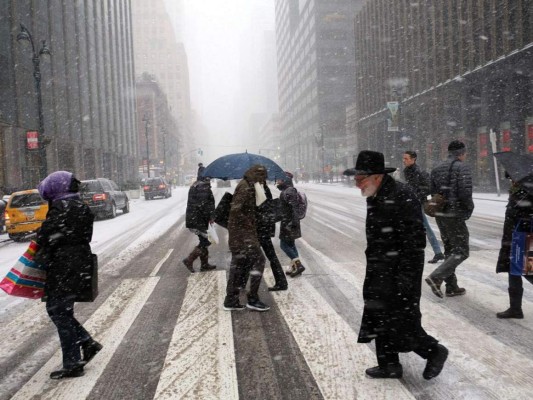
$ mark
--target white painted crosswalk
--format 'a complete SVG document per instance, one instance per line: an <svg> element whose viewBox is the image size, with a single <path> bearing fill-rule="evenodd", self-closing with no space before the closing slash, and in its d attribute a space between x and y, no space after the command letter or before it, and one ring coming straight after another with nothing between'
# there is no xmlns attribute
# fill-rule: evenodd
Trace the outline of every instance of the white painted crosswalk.
<svg viewBox="0 0 533 400"><path fill-rule="evenodd" d="M450 349L450 356L443 373L437 379L427 382L421 376L425 361L413 355L402 355L405 377L401 380L372 380L365 377L364 370L376 364L372 346L357 344L357 328L347 322L324 297L314 280L317 276L310 267L301 277L289 281L289 291L271 293L275 307L269 312L279 312L290 331L324 399L392 399L397 400L418 398L533 399L533 388L530 384L533 370L533 361L510 346L492 337L461 316L453 313L438 302L423 300L424 327ZM239 387L232 320L252 311L226 312L222 307L226 284L226 270L188 275L185 293L174 329L169 334L170 340L150 398L161 399L239 399ZM149 276L124 280L95 312L84 325L105 347L85 369L85 377L60 381L49 380L50 372L61 367L61 350L57 351L14 395L12 399L77 399L94 398L93 390L98 382L106 379L105 372L135 320L142 312L161 279L158 275L163 264L173 262L170 249L162 260L146 269ZM320 266L320 276L326 276L358 314L362 310L361 290L364 274L364 262L337 263L301 240L302 253ZM0 349L3 357L38 331L46 316L42 304L36 303L25 312L43 315L25 325L24 331L16 331L27 318L24 314L0 329ZM483 284L465 279L465 285L479 292L492 293ZM494 305L503 294L489 294L485 301ZM265 279L269 286L273 284L272 274L267 270Z"/></svg>

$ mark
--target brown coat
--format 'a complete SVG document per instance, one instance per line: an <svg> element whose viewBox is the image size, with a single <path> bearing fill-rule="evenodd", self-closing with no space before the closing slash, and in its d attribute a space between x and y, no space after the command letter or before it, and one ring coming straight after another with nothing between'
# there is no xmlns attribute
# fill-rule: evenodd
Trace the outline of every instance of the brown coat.
<svg viewBox="0 0 533 400"><path fill-rule="evenodd" d="M265 182L267 175L266 169L260 165L255 165L246 171L243 178L236 187L232 201L228 224L229 242L229 247L231 252L242 252L251 247L260 247L259 241L257 235L256 212L256 200L254 184L257 182Z"/></svg>

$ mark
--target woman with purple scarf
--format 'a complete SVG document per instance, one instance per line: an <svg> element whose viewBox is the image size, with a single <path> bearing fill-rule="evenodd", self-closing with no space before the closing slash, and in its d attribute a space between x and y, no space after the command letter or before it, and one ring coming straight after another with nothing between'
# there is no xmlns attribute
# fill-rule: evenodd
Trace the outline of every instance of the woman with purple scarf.
<svg viewBox="0 0 533 400"><path fill-rule="evenodd" d="M50 378L55 379L78 377L84 374L84 366L102 349L102 345L95 341L74 316L74 306L83 279L81 271L93 262L90 244L92 237L94 216L87 205L82 202L79 193L80 181L76 179L72 173L65 171L56 171L45 178L38 187L41 197L49 203L49 212L38 233L36 241L39 246L35 261L47 267L47 273L44 298L48 314L57 328L63 355L63 368L50 374Z"/></svg>

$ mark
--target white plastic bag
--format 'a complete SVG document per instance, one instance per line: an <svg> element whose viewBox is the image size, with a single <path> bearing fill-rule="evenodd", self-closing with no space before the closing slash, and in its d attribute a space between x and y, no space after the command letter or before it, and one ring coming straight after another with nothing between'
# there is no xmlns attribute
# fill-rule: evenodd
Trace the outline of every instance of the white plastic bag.
<svg viewBox="0 0 533 400"><path fill-rule="evenodd" d="M264 188L263 187L260 182L256 182L254 185L255 190L256 194L256 206L258 206L258 207L262 204L267 200Z"/></svg>
<svg viewBox="0 0 533 400"><path fill-rule="evenodd" d="M209 224L208 226L207 233L207 237L211 244L218 244L219 242L219 238L215 228L214 224Z"/></svg>

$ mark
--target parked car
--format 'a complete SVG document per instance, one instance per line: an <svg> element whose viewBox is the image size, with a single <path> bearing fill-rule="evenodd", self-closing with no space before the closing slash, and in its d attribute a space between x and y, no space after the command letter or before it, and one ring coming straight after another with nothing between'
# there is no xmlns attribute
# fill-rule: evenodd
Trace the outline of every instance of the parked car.
<svg viewBox="0 0 533 400"><path fill-rule="evenodd" d="M48 211L48 202L41 198L37 189L32 189L23 191L15 192L11 195L5 209L5 222L7 231L9 238L18 241L30 234L38 231L45 219Z"/></svg>
<svg viewBox="0 0 533 400"><path fill-rule="evenodd" d="M143 188L144 192L144 196L147 201L155 197L161 197L168 198L172 196L172 192L171 185L167 182L165 178L161 177L156 177L152 178L147 178L144 183Z"/></svg>
<svg viewBox="0 0 533 400"><path fill-rule="evenodd" d="M94 179L81 181L81 185L80 194L83 201L88 205L95 216L102 218L115 218L117 214L117 209L121 209L123 213L129 213L129 199L126 193L120 190L116 183L114 181L104 178L98 178Z"/></svg>

